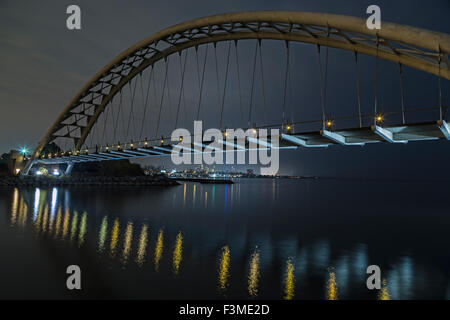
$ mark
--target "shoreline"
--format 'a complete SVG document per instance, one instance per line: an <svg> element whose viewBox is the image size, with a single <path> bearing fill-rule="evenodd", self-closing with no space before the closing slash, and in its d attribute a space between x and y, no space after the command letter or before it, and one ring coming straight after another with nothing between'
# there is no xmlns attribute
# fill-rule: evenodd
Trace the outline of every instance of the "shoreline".
<svg viewBox="0 0 450 320"><path fill-rule="evenodd" d="M0 187L70 187L85 186L108 187L126 186L135 187L139 186L146 187L150 186L165 187L180 185L179 183L173 180L164 177L138 176L111 177L103 176L93 177L95 176L86 177L80 176L82 177L62 177L58 178L48 177L4 177L0 178Z"/></svg>

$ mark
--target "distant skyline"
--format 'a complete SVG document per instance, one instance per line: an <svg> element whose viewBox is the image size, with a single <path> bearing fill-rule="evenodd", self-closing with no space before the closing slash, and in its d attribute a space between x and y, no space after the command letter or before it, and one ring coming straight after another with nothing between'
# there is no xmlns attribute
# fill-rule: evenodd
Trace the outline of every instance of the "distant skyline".
<svg viewBox="0 0 450 320"><path fill-rule="evenodd" d="M327 0L305 1L190 1L173 0L165 1L86 1L47 0L41 1L1 0L0 5L0 106L2 114L0 121L0 153L24 146L34 148L60 112L86 82L99 70L118 54L135 43L169 26L196 18L226 12L256 10L293 10L335 13L366 18L365 10L370 3L381 6L383 20L446 33L450 33L450 25L447 21L450 14L450 4L449 0L415 1L335 1ZM423 177L450 178L447 162L450 158L450 145L448 141L413 142L406 145L379 144L362 147L350 147L334 146L324 150L307 150L283 151L280 155L280 174L380 177ZM407 83L407 102L416 106L437 105L437 81L435 77L423 77ZM330 102L333 96L340 104L353 103L353 97L339 96L340 87L354 84L353 75L330 71ZM68 31L65 25L66 9L69 4L78 4L82 10L82 31ZM391 85L382 92L384 101L398 101ZM450 86L448 80L443 80L444 106L449 104ZM386 79L396 85L398 81L386 67L382 72ZM302 105L316 104L306 94ZM344 61L342 57L336 57L333 63L337 66ZM170 168L170 158L160 162ZM304 85L308 91L318 90ZM305 73L310 69L305 65ZM151 160L150 164L159 164Z"/></svg>

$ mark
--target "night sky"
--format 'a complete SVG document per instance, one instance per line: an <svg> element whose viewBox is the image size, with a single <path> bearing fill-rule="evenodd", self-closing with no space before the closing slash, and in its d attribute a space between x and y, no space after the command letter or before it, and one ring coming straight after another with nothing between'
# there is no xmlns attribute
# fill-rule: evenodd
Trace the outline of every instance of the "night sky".
<svg viewBox="0 0 450 320"><path fill-rule="evenodd" d="M168 26L199 17L228 12L254 10L291 10L325 12L349 15L366 18L366 7L375 3L381 7L383 20L441 32L450 33L450 4L449 0L412 1L328 1L322 0L232 1L130 0L86 1L44 0L40 1L0 0L0 153L21 146L34 147L63 108L92 76L118 54L135 43ZM334 146L324 149L286 151L282 153L280 173L344 177L342 176L391 178L449 178L450 143L446 141L430 141L426 142L412 142L405 145L381 143L363 147L349 146ZM349 57L330 49L330 64L328 101L336 107L355 106L354 95L343 94L345 88L354 86L353 65ZM412 70L405 70L406 106L422 107L438 105L437 78ZM398 96L398 75L394 64L381 63L380 75L381 83L379 92L381 104L389 105L386 109L401 108ZM311 52L302 57L308 62L294 84L304 91L301 101L301 105L314 105L320 109L319 90L316 83L307 81L318 65ZM78 4L82 11L82 31L69 31L66 27L66 7L71 4ZM361 68L362 77L366 80L364 89L366 104L371 104L373 64L372 60ZM447 80L443 80L444 106L449 104L450 86ZM282 66L268 67L268 77ZM340 68L348 66L349 73Z"/></svg>

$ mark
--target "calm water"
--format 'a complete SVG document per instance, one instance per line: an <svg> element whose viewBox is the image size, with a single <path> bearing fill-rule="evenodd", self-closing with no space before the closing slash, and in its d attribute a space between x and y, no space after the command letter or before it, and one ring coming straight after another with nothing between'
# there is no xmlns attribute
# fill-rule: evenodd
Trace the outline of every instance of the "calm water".
<svg viewBox="0 0 450 320"><path fill-rule="evenodd" d="M377 299L381 297L395 299L450 298L450 208L448 200L449 183L419 182L316 180L268 180L242 180L233 185L204 185L189 183L166 189L101 189L89 188L67 189L0 189L0 298L97 298L206 299L229 298L297 299ZM366 287L366 266L376 264L381 267L384 284L382 291L369 291ZM66 290L66 266L78 264L82 271L82 292Z"/></svg>

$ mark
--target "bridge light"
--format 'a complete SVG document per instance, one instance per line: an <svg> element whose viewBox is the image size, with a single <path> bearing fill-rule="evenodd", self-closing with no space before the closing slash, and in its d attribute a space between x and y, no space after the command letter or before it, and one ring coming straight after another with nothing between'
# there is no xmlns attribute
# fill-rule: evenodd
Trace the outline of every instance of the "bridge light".
<svg viewBox="0 0 450 320"><path fill-rule="evenodd" d="M179 138L180 143L181 142L183 141L183 137L181 135Z"/></svg>
<svg viewBox="0 0 450 320"><path fill-rule="evenodd" d="M109 151L109 147L110 146L106 145L105 150L108 151Z"/></svg>
<svg viewBox="0 0 450 320"><path fill-rule="evenodd" d="M163 143L164 145L164 138L162 136L160 141L162 145Z"/></svg>
<svg viewBox="0 0 450 320"><path fill-rule="evenodd" d="M226 130L224 133L225 138L226 137L228 136L228 132Z"/></svg>
<svg viewBox="0 0 450 320"><path fill-rule="evenodd" d="M333 123L331 120L328 120L326 124L328 128L331 128Z"/></svg>
<svg viewBox="0 0 450 320"><path fill-rule="evenodd" d="M291 131L292 128L291 125L287 125L286 127L287 131Z"/></svg>
<svg viewBox="0 0 450 320"><path fill-rule="evenodd" d="M27 148L23 147L25 148L21 148L20 152L25 156L28 152Z"/></svg>
<svg viewBox="0 0 450 320"><path fill-rule="evenodd" d="M257 133L257 129L255 128L252 129L252 130L255 135Z"/></svg>
<svg viewBox="0 0 450 320"><path fill-rule="evenodd" d="M383 121L383 116L380 114L376 116L376 120L379 124L380 123Z"/></svg>
<svg viewBox="0 0 450 320"><path fill-rule="evenodd" d="M148 143L147 139L144 143L145 147L149 146L148 145Z"/></svg>
<svg viewBox="0 0 450 320"><path fill-rule="evenodd" d="M134 143L131 143L130 146L132 148L134 148Z"/></svg>

